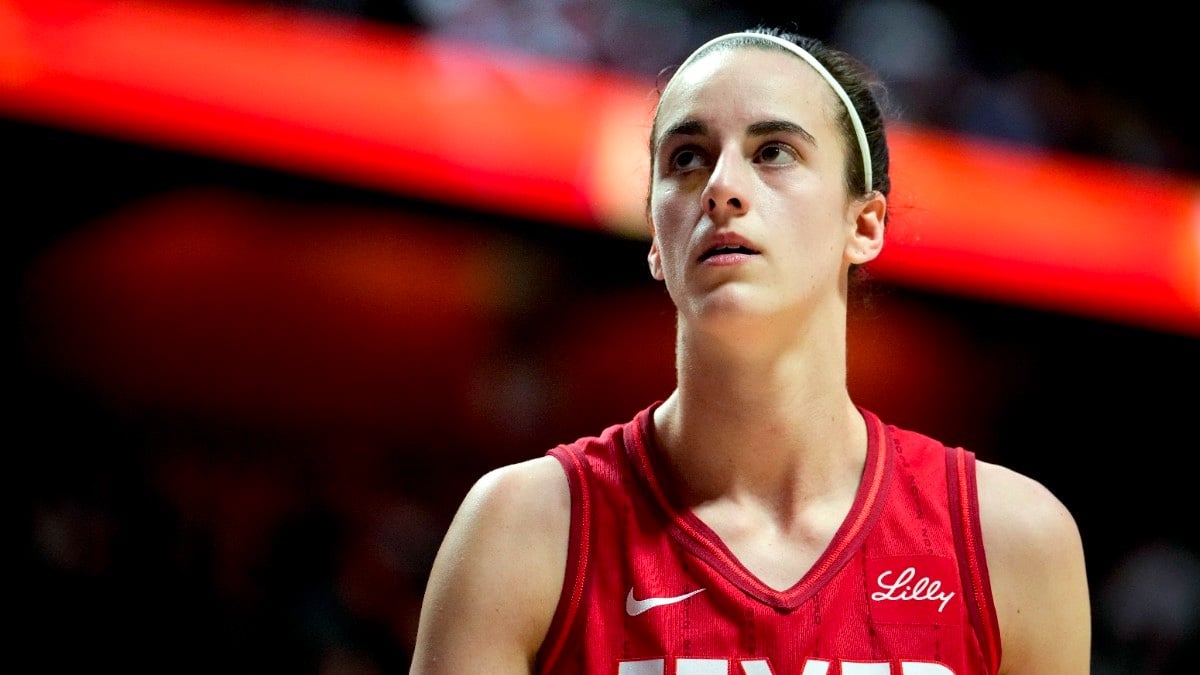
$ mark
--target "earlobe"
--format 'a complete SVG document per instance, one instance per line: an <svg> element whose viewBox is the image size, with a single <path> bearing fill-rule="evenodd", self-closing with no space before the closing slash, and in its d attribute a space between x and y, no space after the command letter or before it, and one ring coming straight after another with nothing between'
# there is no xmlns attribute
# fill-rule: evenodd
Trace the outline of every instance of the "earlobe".
<svg viewBox="0 0 1200 675"><path fill-rule="evenodd" d="M882 250L884 240L887 200L885 196L876 191L869 199L861 203L855 221L855 227L847 253L849 260L852 264L864 264L876 258Z"/></svg>

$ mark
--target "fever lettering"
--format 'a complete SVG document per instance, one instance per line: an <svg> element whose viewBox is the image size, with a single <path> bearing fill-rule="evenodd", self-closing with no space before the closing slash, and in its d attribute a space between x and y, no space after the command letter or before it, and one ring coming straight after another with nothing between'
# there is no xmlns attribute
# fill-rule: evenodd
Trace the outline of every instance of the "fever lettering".
<svg viewBox="0 0 1200 675"><path fill-rule="evenodd" d="M832 661L821 659L806 659L800 675L829 675L830 665L839 665L841 675L955 675L954 671L943 665L929 662L901 661L899 673L893 673L890 662ZM731 660L717 659L678 658L674 660L672 675L723 675L740 672L744 675L788 675L774 672L767 659L748 659L735 661L736 669L730 670ZM617 675L666 675L667 660L660 658L620 662Z"/></svg>

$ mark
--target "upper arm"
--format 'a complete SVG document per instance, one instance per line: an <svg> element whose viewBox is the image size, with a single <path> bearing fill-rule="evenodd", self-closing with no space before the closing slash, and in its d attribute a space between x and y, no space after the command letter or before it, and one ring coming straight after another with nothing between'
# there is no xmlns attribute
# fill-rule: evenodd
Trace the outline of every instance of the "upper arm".
<svg viewBox="0 0 1200 675"><path fill-rule="evenodd" d="M996 605L1002 643L1001 674L1042 675L1087 675L1090 671L1091 641L1091 608L1082 542L1076 521L1059 499L1035 480L995 464L977 462L981 523L990 579Z"/></svg>
<svg viewBox="0 0 1200 675"><path fill-rule="evenodd" d="M570 497L565 475L556 459L544 457L490 471L471 488L450 525L432 567L422 603L411 674L531 673L536 654L551 622L563 584L570 522Z"/></svg>

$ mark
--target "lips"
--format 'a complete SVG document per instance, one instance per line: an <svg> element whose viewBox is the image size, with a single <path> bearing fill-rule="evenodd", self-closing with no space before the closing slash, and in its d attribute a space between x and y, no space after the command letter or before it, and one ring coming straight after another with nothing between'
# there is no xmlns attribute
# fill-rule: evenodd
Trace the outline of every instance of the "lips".
<svg viewBox="0 0 1200 675"><path fill-rule="evenodd" d="M727 263L731 264L744 260L749 256L757 255L762 252L755 247L754 243L735 231L729 230L718 230L710 233L703 242L704 246L701 253L696 260L701 263L711 261L715 263Z"/></svg>
<svg viewBox="0 0 1200 675"><path fill-rule="evenodd" d="M714 247L707 250L699 256L699 261L703 262L719 255L737 254L738 255L755 255L759 253L758 251L743 245L727 244Z"/></svg>

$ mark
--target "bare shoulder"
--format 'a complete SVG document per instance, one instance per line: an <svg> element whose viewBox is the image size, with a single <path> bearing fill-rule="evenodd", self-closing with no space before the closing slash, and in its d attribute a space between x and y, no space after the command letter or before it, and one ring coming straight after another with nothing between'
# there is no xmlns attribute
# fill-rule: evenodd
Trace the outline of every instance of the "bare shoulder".
<svg viewBox="0 0 1200 675"><path fill-rule="evenodd" d="M1060 499L1042 484L1034 479L1004 466L979 460L977 476L981 506L985 520L984 526L996 535L1016 538L1015 544L1028 543L1033 552L1043 549L1038 539L1051 544L1065 536L1078 541L1079 537L1075 519Z"/></svg>
<svg viewBox="0 0 1200 675"><path fill-rule="evenodd" d="M558 460L548 456L544 456L493 469L478 479L466 496L455 519L479 520L490 527L499 526L550 525L556 518L569 515L569 494L566 476Z"/></svg>
<svg viewBox="0 0 1200 675"><path fill-rule="evenodd" d="M433 564L421 611L411 673L528 673L553 616L562 587L570 525L570 498L566 476L557 460L551 457L542 457L494 469L478 479L466 495L447 532Z"/></svg>
<svg viewBox="0 0 1200 675"><path fill-rule="evenodd" d="M1002 673L1085 675L1090 672L1091 634L1091 607L1082 540L1076 519L1060 499L1042 484L1032 478L1001 465L979 461L977 474L981 523L989 572L1002 636Z"/></svg>

